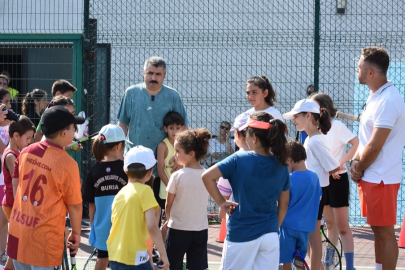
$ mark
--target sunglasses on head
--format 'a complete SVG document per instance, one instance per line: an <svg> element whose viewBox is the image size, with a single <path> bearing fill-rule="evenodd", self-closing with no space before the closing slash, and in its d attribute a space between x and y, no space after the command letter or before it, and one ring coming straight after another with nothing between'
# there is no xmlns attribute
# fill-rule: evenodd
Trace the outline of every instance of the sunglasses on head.
<svg viewBox="0 0 405 270"><path fill-rule="evenodd" d="M230 127L224 126L221 125L220 128L224 130L230 130Z"/></svg>

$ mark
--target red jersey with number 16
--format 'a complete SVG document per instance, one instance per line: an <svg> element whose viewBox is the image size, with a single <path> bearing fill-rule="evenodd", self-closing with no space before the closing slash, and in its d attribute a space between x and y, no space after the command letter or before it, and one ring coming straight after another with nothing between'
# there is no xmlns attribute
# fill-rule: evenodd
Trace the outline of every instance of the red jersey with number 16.
<svg viewBox="0 0 405 270"><path fill-rule="evenodd" d="M14 204L10 218L9 235L7 252L10 257L20 262L31 265L46 267L53 267L61 264L64 245L64 235L65 219L68 204L78 204L82 202L80 177L77 163L59 146L46 141L33 144L24 149L16 160L13 178L20 178Z"/></svg>

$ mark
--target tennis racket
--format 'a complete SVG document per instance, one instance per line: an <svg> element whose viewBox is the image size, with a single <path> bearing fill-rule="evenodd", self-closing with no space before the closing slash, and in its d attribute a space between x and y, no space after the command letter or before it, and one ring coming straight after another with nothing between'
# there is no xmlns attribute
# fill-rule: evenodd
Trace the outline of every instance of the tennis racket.
<svg viewBox="0 0 405 270"><path fill-rule="evenodd" d="M83 270L94 270L95 268L96 263L97 259L97 249L95 248L87 260L84 266Z"/></svg>
<svg viewBox="0 0 405 270"><path fill-rule="evenodd" d="M67 145L65 149L71 149L75 150L74 148L80 143L85 142L89 140L93 137L99 134L98 133L97 131L96 133L94 133L78 141L75 141L68 145ZM77 151L77 148L76 149Z"/></svg>
<svg viewBox="0 0 405 270"><path fill-rule="evenodd" d="M296 249L293 255L292 265L292 269L299 270L310 270L310 269L304 257L300 254L298 250Z"/></svg>
<svg viewBox="0 0 405 270"><path fill-rule="evenodd" d="M322 245L322 263L324 270L333 270L337 269L342 270L341 253L335 245L329 240L325 231L327 230L325 224L321 224Z"/></svg>
<svg viewBox="0 0 405 270"><path fill-rule="evenodd" d="M335 116L337 118L349 120L354 121L360 122L361 117L359 116L357 116L350 114L343 113L338 111Z"/></svg>
<svg viewBox="0 0 405 270"><path fill-rule="evenodd" d="M69 247L70 253L71 266L72 268L70 269L75 270L77 270L76 265L76 261L75 254L72 254L72 253L74 250L70 248Z"/></svg>

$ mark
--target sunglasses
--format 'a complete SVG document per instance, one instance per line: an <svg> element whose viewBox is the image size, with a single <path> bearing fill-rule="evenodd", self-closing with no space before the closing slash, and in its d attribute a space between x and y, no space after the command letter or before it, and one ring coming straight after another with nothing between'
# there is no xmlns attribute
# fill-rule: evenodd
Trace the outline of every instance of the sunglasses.
<svg viewBox="0 0 405 270"><path fill-rule="evenodd" d="M230 127L220 125L222 126L219 127L223 130L230 130Z"/></svg>

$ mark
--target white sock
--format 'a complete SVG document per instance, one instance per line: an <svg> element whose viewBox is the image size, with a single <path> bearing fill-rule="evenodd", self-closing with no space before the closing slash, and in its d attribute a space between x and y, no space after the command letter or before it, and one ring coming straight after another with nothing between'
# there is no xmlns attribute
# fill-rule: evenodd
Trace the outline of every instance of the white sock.
<svg viewBox="0 0 405 270"><path fill-rule="evenodd" d="M376 262L375 266L375 270L382 270L382 264L377 262Z"/></svg>

